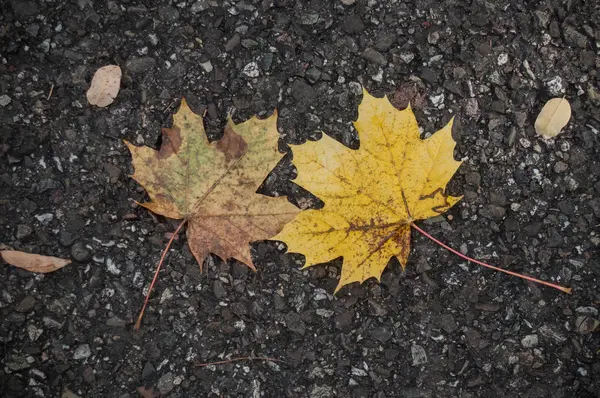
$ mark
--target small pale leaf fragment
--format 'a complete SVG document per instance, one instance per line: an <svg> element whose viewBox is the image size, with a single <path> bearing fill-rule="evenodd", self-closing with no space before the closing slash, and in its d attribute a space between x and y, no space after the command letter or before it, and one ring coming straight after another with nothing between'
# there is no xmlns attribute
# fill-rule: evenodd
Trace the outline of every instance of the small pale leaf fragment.
<svg viewBox="0 0 600 398"><path fill-rule="evenodd" d="M569 102L564 98L553 98L546 103L539 114L535 122L535 129L536 133L545 139L549 139L557 136L570 120L571 116L571 108Z"/></svg>
<svg viewBox="0 0 600 398"><path fill-rule="evenodd" d="M1 257L9 264L32 272L47 273L55 271L71 263L72 261L55 257L22 252L23 251L7 250L1 250L0 253Z"/></svg>
<svg viewBox="0 0 600 398"><path fill-rule="evenodd" d="M86 94L87 99L90 104L100 107L105 107L113 103L120 89L120 85L122 73L120 67L116 65L108 65L98 69L95 74L92 80L91 85Z"/></svg>

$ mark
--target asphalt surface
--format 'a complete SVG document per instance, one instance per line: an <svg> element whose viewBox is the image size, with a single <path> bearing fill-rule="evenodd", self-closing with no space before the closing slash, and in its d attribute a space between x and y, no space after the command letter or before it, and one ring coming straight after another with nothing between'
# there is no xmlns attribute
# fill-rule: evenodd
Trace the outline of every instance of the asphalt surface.
<svg viewBox="0 0 600 398"><path fill-rule="evenodd" d="M0 3L0 243L17 249L74 259L74 263L52 274L35 275L1 264L0 269L0 396L15 397L136 397L140 386L166 397L597 397L600 390L599 315L600 247L600 5L594 1L320 1L74 1L6 0ZM392 260L379 283L353 284L332 297L339 275L339 261L301 271L302 256L286 254L283 243L269 242L255 244L256 274L239 263L210 258L201 274L182 237L173 245L139 333L132 329L155 266L176 222L155 216L134 203L146 199L144 191L128 176L133 172L123 138L139 145L159 146L161 127L167 127L182 95L197 113L205 113L209 138L218 138L231 111L238 122L257 114L263 117L278 109L282 150L326 133L354 149L360 144L352 125L361 97L361 84L377 97L387 93L399 108L411 102L425 135L434 132L455 115L456 158L465 160L449 187L451 193L465 198L448 213L419 225L451 246L489 263L573 287L572 296L469 264L417 234L406 272ZM536 136L532 124L546 100L563 96L571 102L574 115L562 135L548 142ZM123 68L121 90L114 104L102 109L88 105L84 95L96 69L111 63ZM292 201L318 206L318 202L288 182L294 171L288 161L268 179L264 192L289 195ZM251 356L271 357L281 361L248 360L201 367L197 364Z"/></svg>

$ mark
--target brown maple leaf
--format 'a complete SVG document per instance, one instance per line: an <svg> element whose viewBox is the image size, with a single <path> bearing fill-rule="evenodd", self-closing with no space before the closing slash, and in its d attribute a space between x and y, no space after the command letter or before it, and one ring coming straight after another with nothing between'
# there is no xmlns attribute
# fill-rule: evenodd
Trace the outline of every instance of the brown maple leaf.
<svg viewBox="0 0 600 398"><path fill-rule="evenodd" d="M158 214L188 223L187 237L190 249L201 266L207 254L213 253L224 259L234 258L255 269L251 259L250 242L266 239L280 231L284 224L293 218L300 210L283 197L269 197L255 193L265 178L283 156L278 150L277 114L261 121L255 117L241 124L236 124L230 119L220 140L209 143L204 130L202 117L192 112L183 99L180 109L174 116L173 128L163 129L163 143L158 151L148 147L138 147L126 142L132 155L132 162L136 172L131 176L146 189L152 201L140 204Z"/></svg>

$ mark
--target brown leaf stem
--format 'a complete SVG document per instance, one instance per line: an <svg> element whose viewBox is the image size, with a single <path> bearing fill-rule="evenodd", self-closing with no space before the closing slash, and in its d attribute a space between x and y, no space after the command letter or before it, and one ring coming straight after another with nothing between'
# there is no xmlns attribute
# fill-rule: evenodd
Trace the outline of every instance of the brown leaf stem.
<svg viewBox="0 0 600 398"><path fill-rule="evenodd" d="M160 260L158 264L153 278L147 293L144 303L134 327L135 330L139 330L141 326L141 322L147 305L149 301L149 298L154 286L158 276L159 272L170 247L175 238L180 230L187 221L187 219L183 219L175 231L172 235L168 243L163 252Z"/></svg>
<svg viewBox="0 0 600 398"><path fill-rule="evenodd" d="M471 258L448 246L432 236L422 229L415 224L411 222L410 226L419 232L442 247L457 255L462 258L466 260L494 270L514 276L554 288L568 294L571 294L572 289L548 282L544 281L528 276L497 267L488 264L478 260Z"/></svg>
<svg viewBox="0 0 600 398"><path fill-rule="evenodd" d="M288 363L279 359L268 357L245 356L243 357L239 357L233 358L226 360L212 362L202 363L196 363L196 366L203 367L213 365L227 364L232 363L237 361L250 360L259 360L277 362Z"/></svg>

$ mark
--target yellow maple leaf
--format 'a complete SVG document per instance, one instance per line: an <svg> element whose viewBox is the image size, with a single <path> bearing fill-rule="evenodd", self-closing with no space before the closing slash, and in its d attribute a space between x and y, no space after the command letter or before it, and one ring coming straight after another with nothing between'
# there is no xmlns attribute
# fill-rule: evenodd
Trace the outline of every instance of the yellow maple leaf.
<svg viewBox="0 0 600 398"><path fill-rule="evenodd" d="M132 177L146 189L151 201L141 205L158 214L175 219L182 219L188 223L187 237L190 249L200 265L209 253L213 253L225 259L234 258L255 269L252 262L249 242L266 239L280 231L284 224L293 218L300 210L284 197L269 197L255 193L265 178L283 156L278 150L277 115L259 121L256 117L237 125L230 119L220 140L209 143L204 130L202 116L193 113L183 98L179 111L174 116L173 128L163 130L163 143L158 151L148 147L137 147L127 142L135 172Z"/></svg>
<svg viewBox="0 0 600 398"><path fill-rule="evenodd" d="M292 147L294 163L298 170L298 177L293 181L322 199L325 205L322 209L302 211L273 239L285 242L289 251L304 254L306 258L306 267L343 257L341 277L336 290L351 282L362 282L371 277L378 279L392 256L396 256L402 265L406 265L410 250L410 225L416 220L425 219L442 214L462 198L446 195L445 187L461 163L453 158L455 143L451 135L452 121L439 131L425 140L421 139L416 119L410 107L404 110L396 110L386 98L376 99L363 90L364 96L354 125L359 135L360 149L352 150L326 135L320 140Z"/></svg>

